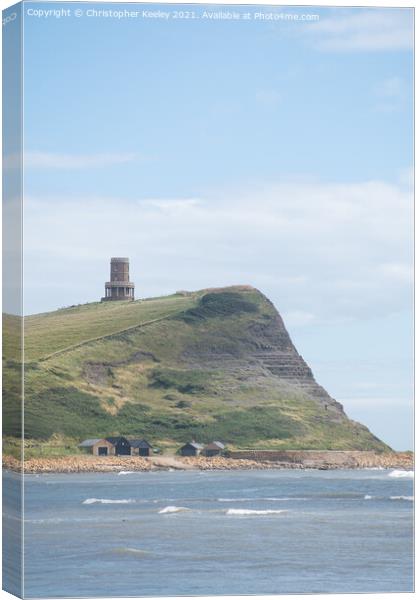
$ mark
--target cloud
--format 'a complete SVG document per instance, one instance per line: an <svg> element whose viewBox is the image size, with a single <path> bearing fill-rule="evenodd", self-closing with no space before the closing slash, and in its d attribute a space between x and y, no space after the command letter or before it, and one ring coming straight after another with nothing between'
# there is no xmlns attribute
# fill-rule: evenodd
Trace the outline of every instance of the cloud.
<svg viewBox="0 0 420 600"><path fill-rule="evenodd" d="M41 152L26 152L24 158L24 168L51 169L75 169L102 168L114 165L129 163L134 161L140 157L133 153L123 153L119 154L115 153L81 154L61 154ZM18 157L10 157L9 160L12 164L17 161Z"/></svg>
<svg viewBox="0 0 420 600"><path fill-rule="evenodd" d="M101 295L103 282L107 275L109 256L129 255L139 297L168 293L178 289L195 289L239 283L255 285L271 298L279 309L300 325L383 316L411 308L412 232L412 198L405 186L378 181L346 184L306 182L288 182L212 192L199 198L140 198L136 199L99 197L57 198L25 198L25 211L27 302L33 301L41 311L50 307L51 299L38 287L41 281L70 282L58 305L87 301Z"/></svg>
<svg viewBox="0 0 420 600"><path fill-rule="evenodd" d="M409 8L393 9L365 9L354 11L339 8L334 16L317 21L306 28L307 32L314 36L314 43L321 50L331 52L356 52L403 51L412 49L414 28L413 19L413 10Z"/></svg>

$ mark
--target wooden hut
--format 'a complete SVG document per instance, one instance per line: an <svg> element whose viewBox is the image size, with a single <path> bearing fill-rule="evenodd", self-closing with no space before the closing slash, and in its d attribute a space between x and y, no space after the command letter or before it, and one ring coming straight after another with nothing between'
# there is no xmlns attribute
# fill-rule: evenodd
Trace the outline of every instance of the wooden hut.
<svg viewBox="0 0 420 600"><path fill-rule="evenodd" d="M95 438L97 439L89 439L85 440L79 444L79 447L96 456L106 456L114 454L114 447L112 443L105 439Z"/></svg>
<svg viewBox="0 0 420 600"><path fill-rule="evenodd" d="M111 443L114 449L113 453L117 456L122 456L131 455L131 446L129 441L124 437L121 436L117 437L107 437L106 440Z"/></svg>
<svg viewBox="0 0 420 600"><path fill-rule="evenodd" d="M224 444L218 441L213 441L204 447L203 452L203 454L207 457L211 457L221 455L225 448Z"/></svg>
<svg viewBox="0 0 420 600"><path fill-rule="evenodd" d="M185 444L185 445L181 447L179 451L182 456L198 456L201 452L203 449L203 445L198 443L194 441L190 442Z"/></svg>
<svg viewBox="0 0 420 600"><path fill-rule="evenodd" d="M146 440L143 439L139 440L129 440L131 447L131 454L133 455L145 457L151 455L152 451L152 447Z"/></svg>

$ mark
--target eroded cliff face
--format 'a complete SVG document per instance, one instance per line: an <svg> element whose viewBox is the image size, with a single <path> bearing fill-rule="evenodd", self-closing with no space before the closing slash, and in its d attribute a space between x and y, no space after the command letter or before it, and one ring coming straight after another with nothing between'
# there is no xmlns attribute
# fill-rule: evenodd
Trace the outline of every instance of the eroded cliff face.
<svg viewBox="0 0 420 600"><path fill-rule="evenodd" d="M257 311L250 310L246 312L239 307L235 317L241 320L242 326L235 336L232 335L231 323L223 322L228 316L220 318L218 322L218 331L214 333L210 317L207 317L207 328L204 319L194 325L201 326L201 340L185 350L183 356L191 364L207 368L220 367L227 371L236 372L241 375L241 379L249 381L253 378L257 382L264 378L270 377L279 384L284 384L295 391L300 391L318 401L321 407L328 412L330 419L342 419L345 415L342 405L332 398L324 388L316 382L311 369L297 350L292 341L282 318L272 303L256 289L248 288L248 293L252 291L257 300L254 305L259 307ZM220 298L220 305L229 300L231 308L230 319L234 313L233 307L240 296L239 292L219 290L210 292L215 297L214 304L218 303L216 293Z"/></svg>
<svg viewBox="0 0 420 600"><path fill-rule="evenodd" d="M283 320L279 314L275 314L268 323L251 325L250 329L257 345L256 351L251 356L261 364L263 368L280 379L294 386L323 403L325 407L331 408L338 412L343 413L343 407L330 396L324 388L317 383L310 368L294 346L284 324Z"/></svg>

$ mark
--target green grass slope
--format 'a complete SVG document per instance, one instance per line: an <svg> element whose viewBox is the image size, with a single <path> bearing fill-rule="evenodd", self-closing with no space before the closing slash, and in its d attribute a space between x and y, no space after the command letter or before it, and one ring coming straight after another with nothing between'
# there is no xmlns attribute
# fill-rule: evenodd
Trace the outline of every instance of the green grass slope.
<svg viewBox="0 0 420 600"><path fill-rule="evenodd" d="M309 368L297 353L275 308L258 290L245 286L208 290L128 303L122 302L94 303L25 318L25 437L43 441L60 435L73 440L117 434L147 438L156 445L173 447L193 438L204 441L219 439L236 448L267 448L372 449L380 451L389 449L365 427L348 419L343 410L314 380ZM15 414L19 399L8 384L13 378L4 379L6 415ZM17 435L15 422L13 417L5 419L6 436ZM4 367L8 373L16 372L18 365L9 360Z"/></svg>

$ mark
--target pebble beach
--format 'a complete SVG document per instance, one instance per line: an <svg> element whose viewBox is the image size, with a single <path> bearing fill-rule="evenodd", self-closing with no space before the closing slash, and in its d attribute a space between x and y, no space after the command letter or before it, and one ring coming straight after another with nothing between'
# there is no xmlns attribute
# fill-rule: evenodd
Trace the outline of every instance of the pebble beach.
<svg viewBox="0 0 420 600"><path fill-rule="evenodd" d="M331 469L356 468L413 469L413 454L406 452L394 452L378 454L349 451L345 453L326 452L322 454L317 453L316 460L309 454L308 458L300 462L290 462L271 460L255 460L224 457L220 456L211 458L199 457L154 456L146 458L135 456L101 457L90 455L79 455L49 458L31 458L23 462L24 473L63 473L170 470L198 470L205 471L238 470L293 469L305 469L309 468L325 470ZM20 472L23 465L14 457L6 455L3 458L3 468Z"/></svg>

